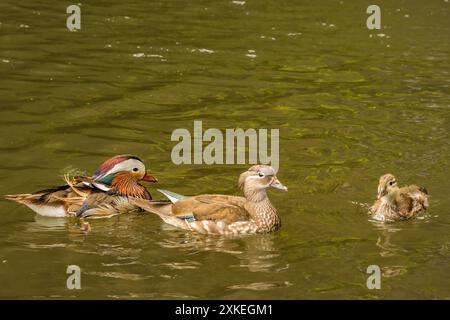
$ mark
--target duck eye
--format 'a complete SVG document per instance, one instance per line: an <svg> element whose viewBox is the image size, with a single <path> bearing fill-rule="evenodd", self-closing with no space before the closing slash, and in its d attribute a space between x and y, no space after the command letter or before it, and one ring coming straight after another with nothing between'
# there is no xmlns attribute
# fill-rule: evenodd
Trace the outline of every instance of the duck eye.
<svg viewBox="0 0 450 320"><path fill-rule="evenodd" d="M136 172L140 169L136 168L131 169L135 172Z"/></svg>
<svg viewBox="0 0 450 320"><path fill-rule="evenodd" d="M258 173L259 177L264 177L264 174L260 172Z"/></svg>
<svg viewBox="0 0 450 320"><path fill-rule="evenodd" d="M388 184L392 186L395 182L396 181L392 181Z"/></svg>

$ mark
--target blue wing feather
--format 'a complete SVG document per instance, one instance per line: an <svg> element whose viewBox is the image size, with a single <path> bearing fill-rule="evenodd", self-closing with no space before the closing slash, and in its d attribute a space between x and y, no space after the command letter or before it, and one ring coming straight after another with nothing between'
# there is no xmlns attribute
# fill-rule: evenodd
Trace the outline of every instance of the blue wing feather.
<svg viewBox="0 0 450 320"><path fill-rule="evenodd" d="M181 219L188 220L190 222L196 221L195 217L193 213L186 213L188 214L183 214L177 215L175 216Z"/></svg>

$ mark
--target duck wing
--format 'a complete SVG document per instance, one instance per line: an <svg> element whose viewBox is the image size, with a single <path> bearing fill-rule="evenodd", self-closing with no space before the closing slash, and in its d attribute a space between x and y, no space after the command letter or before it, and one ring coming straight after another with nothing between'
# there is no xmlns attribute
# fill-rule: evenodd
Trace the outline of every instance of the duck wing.
<svg viewBox="0 0 450 320"><path fill-rule="evenodd" d="M407 219L411 218L424 211L428 208L428 197L426 189L415 185L405 187L401 188L396 199L397 207L399 213L403 218Z"/></svg>
<svg viewBox="0 0 450 320"><path fill-rule="evenodd" d="M188 198L179 199L174 204L169 201L150 201L143 199L131 198L130 202L146 211L151 212L156 214L165 222L176 227L205 234L216 234L226 232L227 226L235 222L246 223L251 219L251 215L245 208L245 198L239 197L220 195L202 195Z"/></svg>
<svg viewBox="0 0 450 320"><path fill-rule="evenodd" d="M177 201L172 207L172 214L182 218L186 216L191 219L198 221L208 220L217 222L221 221L228 224L238 221L248 221L251 217L249 212L245 208L245 198L232 196L220 195L201 195Z"/></svg>
<svg viewBox="0 0 450 320"><path fill-rule="evenodd" d="M116 215L134 212L142 210L140 208L132 204L127 197L106 194L106 193L97 192L88 196L82 205L75 213L75 215L81 218L108 218Z"/></svg>
<svg viewBox="0 0 450 320"><path fill-rule="evenodd" d="M108 185L97 181L90 177L74 177L70 182L66 179L73 190L80 194L84 199L81 203L78 201L72 204L73 211L70 213L82 218L108 218L119 214L128 213L140 210L140 209L129 202L128 198L120 194ZM151 199L150 195L146 191L147 199ZM89 193L85 191L89 189Z"/></svg>

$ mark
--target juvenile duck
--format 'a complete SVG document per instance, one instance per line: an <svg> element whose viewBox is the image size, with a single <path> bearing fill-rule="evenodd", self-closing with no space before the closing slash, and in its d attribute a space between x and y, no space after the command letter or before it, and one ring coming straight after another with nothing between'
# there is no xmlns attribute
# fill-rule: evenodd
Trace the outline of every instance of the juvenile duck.
<svg viewBox="0 0 450 320"><path fill-rule="evenodd" d="M381 221L387 221L406 220L415 217L420 213L425 211L428 207L428 193L425 188L412 185L399 188L395 178L392 174L385 174L379 178L378 194L377 199L369 211L373 219Z"/></svg>
<svg viewBox="0 0 450 320"><path fill-rule="evenodd" d="M6 199L18 202L27 206L40 215L52 217L65 217L69 216L90 217L108 217L113 215L130 211L137 208L129 204L128 197L140 198L150 200L151 196L145 187L141 185L139 181L157 182L156 178L148 174L141 159L133 155L117 155L103 163L91 177L83 176L78 176L71 178L65 176L66 184L58 187L43 190L29 194L5 195Z"/></svg>
<svg viewBox="0 0 450 320"><path fill-rule="evenodd" d="M281 221L274 206L270 202L266 192L268 186L287 191L277 178L275 170L271 167L266 165L255 165L240 175L239 186L243 189L245 197L208 194L189 197L182 196L168 191L158 190L169 198L170 202L163 202L149 201L142 199L130 199L131 203L145 210L156 214L167 223L179 228L205 234L238 235L242 234L265 233L278 230L281 226Z"/></svg>

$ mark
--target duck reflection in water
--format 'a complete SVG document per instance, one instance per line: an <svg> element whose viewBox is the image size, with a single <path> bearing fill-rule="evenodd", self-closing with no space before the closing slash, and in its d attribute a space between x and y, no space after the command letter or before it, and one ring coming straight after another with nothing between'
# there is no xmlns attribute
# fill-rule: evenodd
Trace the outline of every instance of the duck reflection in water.
<svg viewBox="0 0 450 320"><path fill-rule="evenodd" d="M173 233L167 233L168 237L158 242L161 247L180 250L184 252L188 255L194 255L203 252L209 251L228 254L238 259L238 263L230 265L231 267L240 268L245 268L252 272L279 272L289 268L288 264L282 265L278 262L279 252L274 244L274 240L277 234L265 234L232 238L228 237L207 237L193 233L185 233L175 232Z"/></svg>

